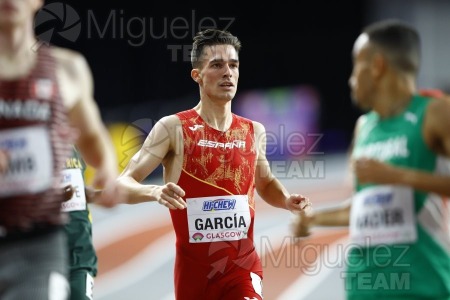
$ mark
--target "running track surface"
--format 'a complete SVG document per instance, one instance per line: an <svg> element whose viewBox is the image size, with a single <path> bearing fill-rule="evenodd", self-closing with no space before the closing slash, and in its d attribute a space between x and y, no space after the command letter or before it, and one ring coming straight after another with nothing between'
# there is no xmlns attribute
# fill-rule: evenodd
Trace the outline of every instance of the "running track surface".
<svg viewBox="0 0 450 300"><path fill-rule="evenodd" d="M154 202L135 205L124 205L111 209L105 209L91 206L94 221L93 230L94 244L97 250L99 261L99 273L95 282L94 295L96 300L173 300L173 267L175 251L174 244L175 238L170 221L170 215L167 209ZM348 244L347 236L348 232L347 228L315 228L309 238L297 240L291 237L290 224L292 216L290 212L272 207L257 197L256 202L255 233L255 245L260 255L264 270L263 291L265 300L314 300L331 299L338 300L345 299L343 280L343 272L345 268L345 257ZM345 154L326 157L322 157L325 162L324 176L320 178L279 178L291 193L300 193L310 198L315 209L338 204L351 194L351 183Z"/></svg>

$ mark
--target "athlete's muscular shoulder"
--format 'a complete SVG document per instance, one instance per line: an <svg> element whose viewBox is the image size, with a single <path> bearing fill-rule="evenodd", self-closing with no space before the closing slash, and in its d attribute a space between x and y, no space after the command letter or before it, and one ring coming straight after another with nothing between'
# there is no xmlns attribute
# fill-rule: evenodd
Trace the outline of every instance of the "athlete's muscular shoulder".
<svg viewBox="0 0 450 300"><path fill-rule="evenodd" d="M158 122L156 122L148 135L141 149L142 152L140 157L145 161L150 160L157 159L161 161L169 159L179 152L176 148L183 144L180 119L174 115L162 117Z"/></svg>
<svg viewBox="0 0 450 300"><path fill-rule="evenodd" d="M168 181L177 182L181 171L183 155L183 134L181 131L181 123L177 116L171 115L162 118L154 125L143 144L140 150L130 161L123 173L124 174L133 178L140 182L154 170L161 162L165 168L165 177Z"/></svg>
<svg viewBox="0 0 450 300"><path fill-rule="evenodd" d="M178 148L183 145L183 135L181 122L177 115L170 115L162 118L160 120L157 124L159 125L158 128L159 134L162 138L165 134L168 137L170 142L169 147L169 151L173 151L175 154L182 152L183 148Z"/></svg>
<svg viewBox="0 0 450 300"><path fill-rule="evenodd" d="M52 54L56 61L57 65L56 73L61 96L64 104L68 109L72 108L83 97L92 93L92 76L86 60L82 54L73 50L59 47L52 47Z"/></svg>
<svg viewBox="0 0 450 300"><path fill-rule="evenodd" d="M266 132L265 128L263 124L256 121L252 121L252 123L256 139L263 137L264 139Z"/></svg>
<svg viewBox="0 0 450 300"><path fill-rule="evenodd" d="M265 160L266 142L267 144L266 130L263 124L256 121L252 121L254 132L254 134L256 149L258 157L258 161L262 160L261 159Z"/></svg>

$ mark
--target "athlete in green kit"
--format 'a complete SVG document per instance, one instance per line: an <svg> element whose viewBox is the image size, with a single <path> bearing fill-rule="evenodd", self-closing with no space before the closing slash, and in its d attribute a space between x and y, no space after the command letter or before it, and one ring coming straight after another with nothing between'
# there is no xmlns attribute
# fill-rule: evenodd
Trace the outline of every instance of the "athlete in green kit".
<svg viewBox="0 0 450 300"><path fill-rule="evenodd" d="M76 300L87 299L93 299L93 294L94 278L97 273L97 256L92 241L92 221L88 205L94 195L89 189L85 191L84 176L84 172L86 168L86 164L74 146L71 158L67 159L63 176L63 186L72 186L72 192L68 200L62 203L62 211L69 213L70 222L64 226L67 237L69 250L69 270L70 274L69 278L71 295L70 299Z"/></svg>
<svg viewBox="0 0 450 300"><path fill-rule="evenodd" d="M448 198L450 194L450 102L448 98L437 99L418 95L416 83L420 60L420 39L417 31L409 25L397 20L386 20L372 24L365 28L354 44L353 53L354 67L349 81L355 105L367 112L358 119L352 145L351 160L355 181L355 189L352 197L341 206L320 210L299 216L293 226L295 236L309 236L311 226L350 226L350 249L345 276L345 288L348 299L450 299L450 247Z"/></svg>

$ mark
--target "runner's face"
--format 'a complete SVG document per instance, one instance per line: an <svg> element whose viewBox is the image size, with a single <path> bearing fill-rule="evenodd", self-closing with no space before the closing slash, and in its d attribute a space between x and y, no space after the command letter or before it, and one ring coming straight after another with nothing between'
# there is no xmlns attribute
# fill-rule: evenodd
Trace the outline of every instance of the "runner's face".
<svg viewBox="0 0 450 300"><path fill-rule="evenodd" d="M203 52L202 61L202 67L199 74L199 83L204 93L211 99L216 99L220 101L231 101L236 94L239 76L239 61L238 54L233 46L229 45L216 45L214 46L206 47Z"/></svg>
<svg viewBox="0 0 450 300"><path fill-rule="evenodd" d="M28 22L33 19L34 15L38 9L42 6L42 0L0 0L0 28L7 28L22 25Z"/></svg>
<svg viewBox="0 0 450 300"><path fill-rule="evenodd" d="M360 108L364 110L371 109L371 96L373 95L374 81L372 74L372 56L367 34L361 34L355 42L353 50L353 68L351 76L349 79L349 83L351 90L351 96L354 103Z"/></svg>

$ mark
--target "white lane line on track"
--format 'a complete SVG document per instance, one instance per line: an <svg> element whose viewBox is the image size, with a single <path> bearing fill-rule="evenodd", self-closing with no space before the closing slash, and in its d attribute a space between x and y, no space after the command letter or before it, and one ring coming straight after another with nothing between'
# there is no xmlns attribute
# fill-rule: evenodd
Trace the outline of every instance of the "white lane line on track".
<svg viewBox="0 0 450 300"><path fill-rule="evenodd" d="M325 254L323 251L321 255L316 263L322 265L321 270L312 276L299 276L290 286L286 291L277 298L277 300L305 300L314 292L322 286L324 286L323 283L336 269L335 267L331 267L326 263L322 263L325 258ZM338 261L341 257L343 253L339 253L339 247L336 247L336 245L347 245L348 241L347 237L340 239L332 244L329 245L329 249L333 249L326 253L327 257L326 259L334 262Z"/></svg>

